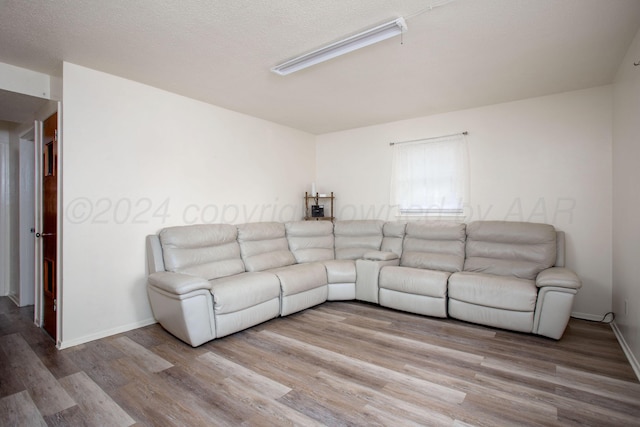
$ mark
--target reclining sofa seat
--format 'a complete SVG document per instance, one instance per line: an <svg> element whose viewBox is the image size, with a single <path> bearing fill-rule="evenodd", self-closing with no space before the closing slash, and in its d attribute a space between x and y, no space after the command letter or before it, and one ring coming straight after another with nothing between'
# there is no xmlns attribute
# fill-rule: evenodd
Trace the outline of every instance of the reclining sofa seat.
<svg viewBox="0 0 640 427"><path fill-rule="evenodd" d="M237 226L240 251L246 270L250 272L268 272L276 275L279 280L281 293L280 315L285 316L302 310L326 301L328 292L326 267L320 262L312 262L297 264L294 254L290 251L284 224L276 222L244 223Z"/></svg>
<svg viewBox="0 0 640 427"><path fill-rule="evenodd" d="M523 332L539 334L556 339L561 338L569 319L574 298L581 283L576 274L564 267L564 234L555 230L552 225L520 222L488 221L476 221L467 225L466 254L463 271L451 274L448 286L448 310L451 317L475 323Z"/></svg>
<svg viewBox="0 0 640 427"><path fill-rule="evenodd" d="M238 231L235 226L223 224L208 224L164 228L157 236L147 236L147 244L150 261L149 265L148 294L156 320L171 333L194 347L211 340L242 330L278 316L280 312L280 282L274 273L246 272L244 263L240 256L240 248L237 240Z"/></svg>
<svg viewBox="0 0 640 427"><path fill-rule="evenodd" d="M326 221L296 221L286 223L285 227L289 248L293 254L297 263L303 263L314 262L321 263L325 266L327 277L327 300L349 300L354 298L355 272L350 270L349 265L345 265L335 262L334 245L333 223Z"/></svg>
<svg viewBox="0 0 640 427"><path fill-rule="evenodd" d="M412 222L407 224L402 246L402 254L398 266L385 266L381 268L379 279L379 302L382 306L414 313L438 317L447 317L447 284L451 274L462 270L465 256L465 224L442 222Z"/></svg>

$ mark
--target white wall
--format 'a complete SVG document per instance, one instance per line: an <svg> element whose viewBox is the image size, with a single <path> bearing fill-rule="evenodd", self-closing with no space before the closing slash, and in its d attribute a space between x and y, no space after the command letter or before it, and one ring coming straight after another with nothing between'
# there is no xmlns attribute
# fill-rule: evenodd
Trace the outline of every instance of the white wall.
<svg viewBox="0 0 640 427"><path fill-rule="evenodd" d="M634 62L640 61L640 31L639 31L619 68L614 87L613 165L613 307L616 314L615 324L622 336L623 345L636 370L636 374L640 377L640 308L640 266L639 257L640 227L637 214L640 210L640 192L638 188L640 181L640 66L634 66Z"/></svg>
<svg viewBox="0 0 640 427"><path fill-rule="evenodd" d="M607 86L432 116L322 135L317 138L317 191L336 193L337 219L377 218L395 220L395 212L389 205L389 192L391 153L389 142L415 139L467 131L470 156L471 188L469 214L464 221L484 219L551 223L567 233L567 265L578 273L584 283L574 304L574 316L599 319L611 309L611 230L612 226L611 189L612 87Z"/></svg>
<svg viewBox="0 0 640 427"><path fill-rule="evenodd" d="M110 75L66 63L63 70L64 125L62 145L63 185L62 291L63 295L62 348L153 322L146 293L145 236L167 226L206 222L238 223L275 220L282 221L302 218L302 195L315 176L315 139L312 135L203 103Z"/></svg>

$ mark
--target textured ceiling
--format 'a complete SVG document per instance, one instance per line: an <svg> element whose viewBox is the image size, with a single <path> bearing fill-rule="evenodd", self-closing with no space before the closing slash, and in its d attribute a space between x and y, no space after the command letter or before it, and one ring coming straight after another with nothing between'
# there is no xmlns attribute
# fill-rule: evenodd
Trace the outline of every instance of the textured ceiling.
<svg viewBox="0 0 640 427"><path fill-rule="evenodd" d="M138 81L230 109L317 134L443 112L609 84L640 25L640 0L297 0L108 0L0 0L0 62L60 76L62 60ZM398 17L407 18L408 31L401 40L397 37L288 76L277 76L269 68L289 58L368 27Z"/></svg>

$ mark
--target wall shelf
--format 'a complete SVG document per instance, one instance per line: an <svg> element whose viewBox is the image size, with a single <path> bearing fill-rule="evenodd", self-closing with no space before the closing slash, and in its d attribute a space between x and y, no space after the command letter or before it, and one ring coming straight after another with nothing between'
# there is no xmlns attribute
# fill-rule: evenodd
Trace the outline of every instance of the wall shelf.
<svg viewBox="0 0 640 427"><path fill-rule="evenodd" d="M333 191L330 195L318 194L312 195L305 191L305 212L304 220L314 220L318 221L322 220L335 221L334 212L334 201L335 199ZM323 207L322 215L314 214L313 206L319 206Z"/></svg>

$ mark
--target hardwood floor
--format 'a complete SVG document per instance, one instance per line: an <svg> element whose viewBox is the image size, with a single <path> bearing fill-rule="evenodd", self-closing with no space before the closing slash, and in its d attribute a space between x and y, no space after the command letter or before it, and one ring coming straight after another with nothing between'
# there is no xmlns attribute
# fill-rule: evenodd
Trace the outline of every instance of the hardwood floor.
<svg viewBox="0 0 640 427"><path fill-rule="evenodd" d="M156 426L239 425L440 425L465 426L532 425L566 425L623 426L640 425L640 386L609 326L573 319L561 341L463 323L408 314L356 302L332 302L214 341L194 349L154 325L60 351L56 350L51 340L32 324L32 308L17 309L9 299L0 297L0 426L107 426L150 425Z"/></svg>

